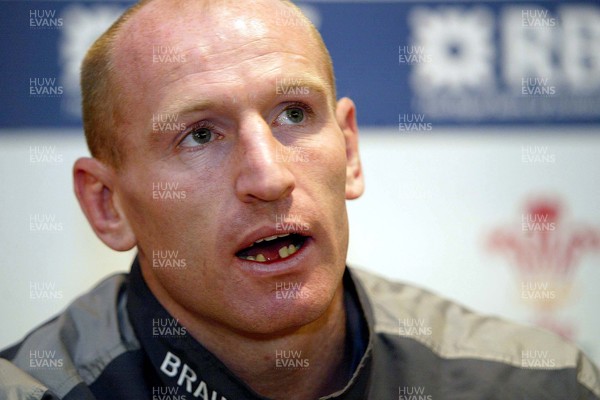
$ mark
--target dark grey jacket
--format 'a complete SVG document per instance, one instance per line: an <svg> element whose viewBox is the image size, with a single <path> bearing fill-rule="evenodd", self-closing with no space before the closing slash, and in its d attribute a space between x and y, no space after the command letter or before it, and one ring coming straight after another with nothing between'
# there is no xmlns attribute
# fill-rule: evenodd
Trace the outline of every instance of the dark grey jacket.
<svg viewBox="0 0 600 400"><path fill-rule="evenodd" d="M576 347L549 333L474 313L463 307L419 288L389 281L360 270L348 269L345 279L346 297L355 297L358 311L357 324L365 327L363 336L357 327L350 327L359 350L353 374L344 390L327 397L332 399L411 400L486 400L498 399L521 400L600 400L600 375L598 370ZM75 300L62 314L33 331L22 342L0 353L0 399L59 399L66 400L109 399L188 400L197 398L214 400L263 399L239 380L215 357L185 333L185 328L173 326L168 335L157 338L151 335L150 321L170 317L156 300L143 281L136 261L129 275L122 274L109 277L90 292Z"/></svg>

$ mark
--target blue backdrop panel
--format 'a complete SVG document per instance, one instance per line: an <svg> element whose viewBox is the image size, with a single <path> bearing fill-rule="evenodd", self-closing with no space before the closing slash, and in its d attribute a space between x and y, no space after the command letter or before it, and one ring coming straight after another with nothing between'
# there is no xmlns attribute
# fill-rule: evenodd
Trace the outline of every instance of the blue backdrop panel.
<svg viewBox="0 0 600 400"><path fill-rule="evenodd" d="M403 1L399 2L313 2L301 4L318 26L332 55L337 76L338 96L351 96L358 104L360 124L374 126L395 126L402 122L419 121L440 125L475 124L561 124L565 123L596 124L600 122L600 4L596 1L559 2L539 1L518 2L504 1L493 2ZM0 127L41 127L80 126L78 75L79 62L88 46L130 2L15 1L0 3L0 42L3 50L0 65L2 74ZM282 30L288 21L281 15Z"/></svg>

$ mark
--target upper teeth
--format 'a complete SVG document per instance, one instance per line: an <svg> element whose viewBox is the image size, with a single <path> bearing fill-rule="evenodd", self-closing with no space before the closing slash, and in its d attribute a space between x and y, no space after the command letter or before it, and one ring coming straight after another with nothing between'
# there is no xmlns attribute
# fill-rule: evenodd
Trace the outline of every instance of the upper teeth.
<svg viewBox="0 0 600 400"><path fill-rule="evenodd" d="M254 242L255 243L259 243L263 241L271 241L276 239L277 238L285 237L291 235L288 233L284 234L278 235L274 235L260 239Z"/></svg>

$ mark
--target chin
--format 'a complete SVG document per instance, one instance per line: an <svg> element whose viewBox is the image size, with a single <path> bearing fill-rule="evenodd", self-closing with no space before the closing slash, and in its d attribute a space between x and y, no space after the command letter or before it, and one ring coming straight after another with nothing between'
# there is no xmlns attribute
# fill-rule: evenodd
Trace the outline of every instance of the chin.
<svg viewBox="0 0 600 400"><path fill-rule="evenodd" d="M238 316L234 321L236 329L255 335L283 335L296 331L312 323L318 324L320 319L324 320L331 307L335 289L331 289L327 292L320 290L312 290L308 287L296 292L276 291L270 294L268 298L260 302L255 300L253 307L246 307L238 309Z"/></svg>

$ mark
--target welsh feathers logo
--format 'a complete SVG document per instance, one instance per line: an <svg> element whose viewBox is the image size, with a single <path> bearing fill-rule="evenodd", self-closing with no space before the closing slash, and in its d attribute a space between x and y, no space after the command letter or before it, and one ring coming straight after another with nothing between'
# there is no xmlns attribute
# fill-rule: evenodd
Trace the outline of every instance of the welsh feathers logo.
<svg viewBox="0 0 600 400"><path fill-rule="evenodd" d="M572 338L574 326L562 322L557 319L557 312L574 298L576 289L575 278L583 257L591 253L597 253L600 249L600 230L580 223L571 222L566 219L563 205L557 198L543 197L527 201L518 220L492 231L487 238L487 246L491 252L502 255L515 272L521 300L527 306L532 309L536 323L565 337Z"/></svg>

